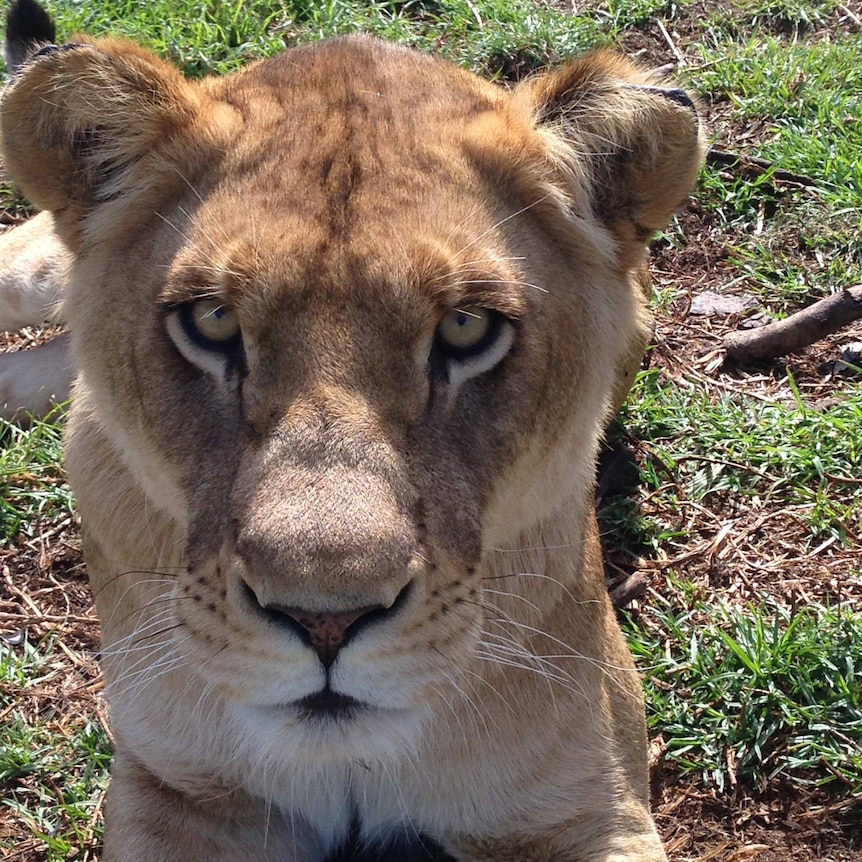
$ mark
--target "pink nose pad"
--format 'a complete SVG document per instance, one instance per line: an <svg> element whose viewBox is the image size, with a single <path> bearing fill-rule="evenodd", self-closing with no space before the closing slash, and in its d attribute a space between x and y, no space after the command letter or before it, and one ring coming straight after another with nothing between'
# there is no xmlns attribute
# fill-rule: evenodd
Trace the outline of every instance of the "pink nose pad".
<svg viewBox="0 0 862 862"><path fill-rule="evenodd" d="M362 608L354 611L327 613L316 613L297 608L279 606L277 611L291 619L307 632L310 644L317 653L321 661L327 669L332 665L347 636L348 630L357 620L372 612L381 609L376 607Z"/></svg>
<svg viewBox="0 0 862 862"><path fill-rule="evenodd" d="M321 612L275 603L260 603L254 590L246 583L242 586L249 608L263 613L270 622L289 630L304 643L314 649L327 671L336 660L338 652L351 639L367 626L390 619L398 614L408 601L412 582L408 582L402 588L392 604L367 606L347 611Z"/></svg>

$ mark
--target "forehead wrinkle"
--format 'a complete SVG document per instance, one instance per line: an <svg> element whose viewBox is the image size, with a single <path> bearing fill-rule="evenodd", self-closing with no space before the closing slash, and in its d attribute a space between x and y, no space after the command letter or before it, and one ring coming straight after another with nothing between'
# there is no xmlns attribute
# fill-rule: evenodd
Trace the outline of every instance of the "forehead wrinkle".
<svg viewBox="0 0 862 862"><path fill-rule="evenodd" d="M245 211L238 212L235 203L218 198L208 201L204 212L199 213L199 222L188 231L189 242L171 265L162 297L164 301L178 303L216 294L239 312L244 324L256 329L287 304L301 305L306 299L310 286L309 267L315 256L315 236L308 224L274 207L268 208L257 202L250 206L251 213L255 208L259 215L256 220ZM216 223L223 240L219 243L209 241L215 231L207 231L205 226Z"/></svg>

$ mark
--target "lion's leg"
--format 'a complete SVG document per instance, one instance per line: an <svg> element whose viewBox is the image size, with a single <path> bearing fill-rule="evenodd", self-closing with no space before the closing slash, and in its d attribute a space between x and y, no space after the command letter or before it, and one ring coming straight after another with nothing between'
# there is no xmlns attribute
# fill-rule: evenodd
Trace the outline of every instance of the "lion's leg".
<svg viewBox="0 0 862 862"><path fill-rule="evenodd" d="M648 815L637 817L634 822L613 826L614 838L609 838L605 831L592 829L589 822L578 821L568 829L561 827L550 834L516 838L482 840L462 846L459 858L467 862L667 862L667 858L650 819Z"/></svg>
<svg viewBox="0 0 862 862"><path fill-rule="evenodd" d="M259 862L313 862L316 858L310 836L301 834L302 822L287 823L280 813L264 800L251 798L240 792L216 788L205 790L198 788L199 798L195 799L164 784L133 761L118 752L113 765L105 812L106 830L102 862L239 862L244 859Z"/></svg>
<svg viewBox="0 0 862 862"><path fill-rule="evenodd" d="M75 372L67 335L61 335L46 343L34 348L0 355L0 418L23 423L31 416L38 418L47 418L54 406L68 400Z"/></svg>
<svg viewBox="0 0 862 862"><path fill-rule="evenodd" d="M41 213L21 225L0 235L0 330L13 330L47 321L58 322L57 309L64 290L70 255L55 234L53 218L49 213Z"/></svg>
<svg viewBox="0 0 862 862"><path fill-rule="evenodd" d="M69 254L54 232L53 220L49 213L42 213L20 226L0 235L0 330L12 330L49 321L59 322L59 308L66 282ZM68 400L74 370L67 337L63 336L33 349L0 355L0 418L22 422L30 415L40 418L46 417L55 404Z"/></svg>

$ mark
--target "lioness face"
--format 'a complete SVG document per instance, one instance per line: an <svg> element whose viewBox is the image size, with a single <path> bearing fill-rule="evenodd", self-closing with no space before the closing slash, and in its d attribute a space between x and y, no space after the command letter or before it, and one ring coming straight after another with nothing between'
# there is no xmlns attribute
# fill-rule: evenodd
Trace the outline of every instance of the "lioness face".
<svg viewBox="0 0 862 862"><path fill-rule="evenodd" d="M590 500L596 447L615 387L643 346L646 316L639 281L645 241L684 199L700 160L697 119L684 93L661 89L625 62L600 53L507 92L440 61L361 37L291 51L224 79L190 83L142 50L115 41L81 45L37 59L3 99L2 122L9 167L33 199L54 212L57 229L76 256L67 303L80 372L69 446L69 471L79 497L91 574L110 650L107 661L121 743L157 777L182 786L158 736L161 725L179 739L195 716L205 716L214 741L170 749L193 760L252 757L271 766L366 761L418 751L433 725L441 759L465 708L493 721L481 700L499 698L529 726L542 718L548 683L565 681L564 696L587 704L598 736L583 745L581 770L622 721L621 748L642 736L642 720L627 701L616 714L603 674L625 677L624 650L604 595ZM161 724L141 707L141 693L168 689ZM593 662L574 676L553 661L578 655ZM511 778L529 771L530 746L523 746ZM542 552L562 542L566 560L548 565ZM154 569L157 577L127 577L131 569ZM620 685L636 705L636 687Z"/></svg>
<svg viewBox="0 0 862 862"><path fill-rule="evenodd" d="M230 702L256 718L325 735L331 722L363 724L390 740L392 720L429 709L459 669L473 662L483 629L482 563L495 546L512 543L564 499L583 508L608 386L621 348L636 335L635 299L623 273L606 274L614 262L611 241L597 225L573 223L557 188L499 160L503 139L528 164L545 158L530 115L512 106L510 97L451 68L419 58L393 72L369 59L388 56L374 43L350 42L289 56L310 67L272 88L269 65L221 85L236 114L225 118L226 155L178 172L155 220L83 262L68 302L86 379L98 410L119 433L127 461L149 491L188 531L188 568L176 576L173 605L181 649ZM414 93L435 72L446 101L419 101ZM117 285L93 300L91 284ZM347 52L349 75L331 68ZM325 78L330 96L324 106L317 95ZM553 590L523 600L547 604ZM115 362L99 363L107 343Z"/></svg>

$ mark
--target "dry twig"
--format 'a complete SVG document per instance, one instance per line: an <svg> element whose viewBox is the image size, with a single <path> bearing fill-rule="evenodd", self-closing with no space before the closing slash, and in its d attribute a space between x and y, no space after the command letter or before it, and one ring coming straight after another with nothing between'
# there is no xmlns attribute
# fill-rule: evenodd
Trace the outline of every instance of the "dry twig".
<svg viewBox="0 0 862 862"><path fill-rule="evenodd" d="M724 346L727 360L738 363L768 359L794 352L830 334L862 317L862 285L858 285L818 301L785 319L751 330L744 330L728 333L724 338Z"/></svg>
<svg viewBox="0 0 862 862"><path fill-rule="evenodd" d="M775 167L773 163L764 159L710 148L706 156L706 162L711 165L737 170L744 175L751 176L758 176L772 170L771 179L807 187L813 187L818 185L817 181L811 177Z"/></svg>

